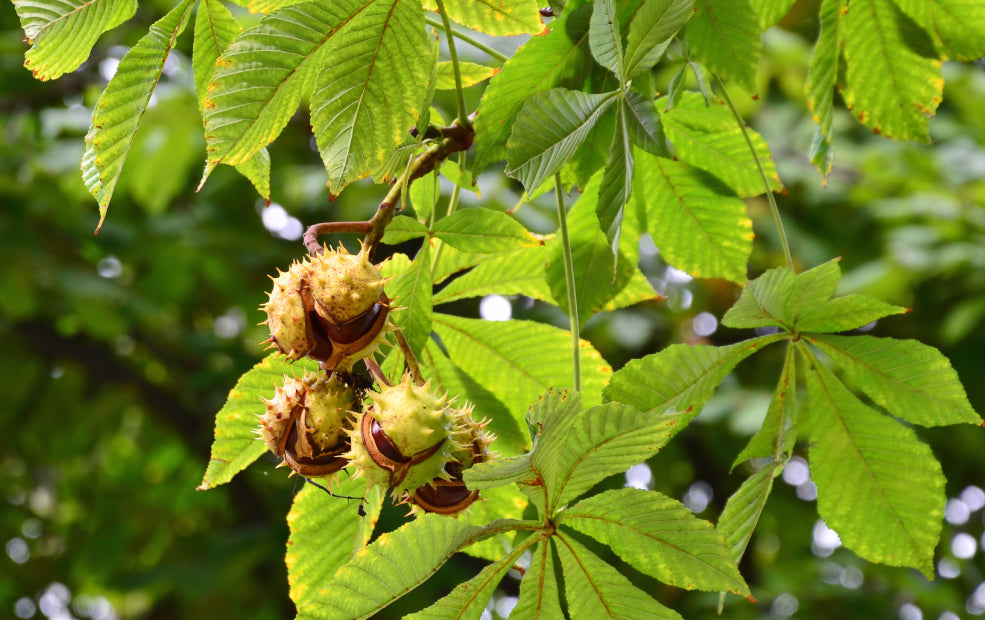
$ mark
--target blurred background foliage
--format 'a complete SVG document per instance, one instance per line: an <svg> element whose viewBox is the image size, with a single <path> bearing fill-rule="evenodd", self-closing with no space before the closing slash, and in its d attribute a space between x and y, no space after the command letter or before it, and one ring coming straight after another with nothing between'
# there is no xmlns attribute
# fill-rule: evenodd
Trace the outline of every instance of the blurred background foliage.
<svg viewBox="0 0 985 620"><path fill-rule="evenodd" d="M6 351L0 357L0 542L0 618L292 618L283 559L287 511L299 483L265 459L219 490L195 492L208 459L214 416L237 377L261 358L260 305L272 274L301 255L301 227L326 219L362 219L372 213L384 189L360 182L329 205L323 168L309 138L308 119L299 113L272 147L274 204L265 208L246 181L224 166L195 194L205 149L190 74L190 36L184 37L148 112L101 234L93 236L98 213L80 178L79 163L92 106L119 58L169 5L159 0L142 3L134 20L104 36L83 68L53 83L37 83L22 66L26 46L11 5L0 7L0 317ZM802 1L766 38L758 101L733 92L748 121L768 139L787 190L778 199L800 269L841 255L845 292L865 292L913 310L869 327L876 335L918 339L941 349L953 362L978 412L985 409L985 70L973 64L945 64L947 84L930 145L893 142L871 135L842 110L836 120L836 165L826 187L807 157L813 128L802 91L818 2ZM938 553L938 577L931 583L915 571L869 565L844 549L816 515L813 487L803 460L791 462L771 498L742 568L760 604L728 598L725 614L731 618L957 618L985 614L985 491L985 437L974 428L919 429L939 457L949 480L947 518ZM780 350L741 364L696 422L653 460L605 484L648 486L680 498L699 515L713 521L748 471L729 472L731 462L760 422L782 362ZM678 341L726 344L751 334L719 327L718 320L737 297L737 287L720 281L696 281L664 264L645 237L641 265L666 300L595 316L584 332L614 367ZM462 556L382 618L398 617L441 595L481 564ZM663 587L625 568L628 576L689 618L712 617L718 596ZM783 262L764 201L748 201L758 237L749 276ZM480 177L481 198L465 191L462 200L508 210L518 204L520 188L493 167ZM490 298L482 307L564 325L559 310L523 299ZM517 212L530 229L549 233L555 226L552 205L535 201ZM518 580L509 578L486 617L503 617L515 601ZM480 299L450 310L478 317ZM384 514L384 527L396 527L404 513L396 509ZM477 105L482 86L468 89L470 107ZM450 117L454 102L437 104Z"/></svg>

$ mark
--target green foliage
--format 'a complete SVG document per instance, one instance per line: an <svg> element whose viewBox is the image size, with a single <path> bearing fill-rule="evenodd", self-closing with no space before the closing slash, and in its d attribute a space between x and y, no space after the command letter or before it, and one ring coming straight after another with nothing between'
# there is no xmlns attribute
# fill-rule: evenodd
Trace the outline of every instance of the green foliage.
<svg viewBox="0 0 985 620"><path fill-rule="evenodd" d="M789 0L573 1L546 24L534 0L496 2L381 0L249 1L244 6L263 16L250 19L214 0L182 1L170 7L129 50L95 104L82 156L83 180L103 219L129 155L137 155L138 130L195 8L190 75L207 143L204 185L222 163L235 167L268 203L279 185L268 149L302 109L321 160L330 199L363 178L393 181L374 216L364 221L324 223L333 232L358 233L371 253L381 244L406 244L382 266L390 308L380 354L351 374L382 386L407 371L487 417L498 455L456 462L454 477L483 498L456 519L432 513L384 526L383 492L341 472L298 492L288 517L287 582L299 618L366 618L419 589L459 551L491 563L411 618L478 618L509 571L528 550L532 556L513 615L522 618L681 618L639 585L647 578L681 589L755 596L737 568L760 524L775 481L805 439L821 518L863 560L932 574L946 498L944 469L914 426L982 424L948 358L919 341L852 333L907 309L862 293L835 295L844 279L836 259L799 273L789 251L774 193L786 192L765 134L750 129L726 89L732 84L751 96L767 91L759 71L765 29L781 21L794 3ZM945 89L942 61L985 56L985 16L976 4L954 0L822 0L804 96L817 124L809 158L827 179L833 172L836 131L835 90L861 125L884 137L927 142ZM732 464L750 475L728 499L715 526L662 491L612 487L611 477L656 456L701 414L740 364L771 364L767 345L782 342L787 353L764 417ZM676 343L615 366L582 333L601 312L636 307L661 298L641 266L640 236L647 233L668 267L742 288L721 324L759 334L730 344ZM101 35L134 15L134 3L108 1L83 5L17 0L14 5L29 44L25 65L44 81L79 68ZM241 376L216 418L212 455L199 489L227 484L267 450L254 431L264 403L285 374L336 369L272 355ZM504 158L502 172L519 182L530 202L554 188L560 231L553 235L503 207L458 208L462 188L481 197L473 179ZM543 312L500 323L463 314L470 299L494 294L529 296ZM788 264L761 272L753 243L753 217L768 207ZM490 36L535 34L507 56L451 26L450 21ZM490 53L489 64L462 61L455 39ZM455 122L441 126L441 90L455 90ZM161 209L178 190L162 189L158 197L132 192L151 209ZM455 186L444 210L438 174ZM313 306L305 305L301 320L313 338ZM463 88L484 88L473 111ZM564 193L577 189L581 196L567 210ZM621 562L641 573L633 581L622 574ZM444 38L447 59L440 58L435 38Z"/></svg>

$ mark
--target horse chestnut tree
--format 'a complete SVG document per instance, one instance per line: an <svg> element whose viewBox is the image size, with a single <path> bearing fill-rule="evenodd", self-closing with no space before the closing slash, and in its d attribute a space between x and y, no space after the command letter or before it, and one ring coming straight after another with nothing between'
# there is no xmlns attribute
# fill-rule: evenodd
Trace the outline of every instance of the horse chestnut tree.
<svg viewBox="0 0 985 620"><path fill-rule="evenodd" d="M853 331L906 309L863 295L835 295L842 273L837 259L806 268L793 257L774 195L784 189L766 140L745 123L733 98L758 96L757 68L764 33L790 10L793 0L570 0L541 7L533 0L233 0L260 16L247 27L221 1L179 0L124 57L95 107L82 162L83 178L104 215L167 56L195 14L192 66L207 146L204 182L219 165L233 166L269 201L271 166L267 149L304 101L333 198L354 181L372 176L383 198L369 220L315 222L304 235L305 255L276 277L264 308L273 353L244 375L217 416L212 457L200 489L222 485L269 450L293 474L311 482L294 499L287 565L298 618L368 618L425 581L459 551L489 561L485 569L412 618L479 618L501 578L530 552L513 618L581 618L680 618L678 613L644 591L583 541L591 537L644 577L682 588L740 595L750 605L756 597L738 568L773 485L797 449L807 454L818 495L817 512L849 548L867 561L917 569L932 578L945 501L943 468L912 427L981 423L948 360L931 346ZM977 4L955 0L821 0L816 6L819 30L804 89L818 129L808 156L825 177L833 168L835 90L859 122L874 133L900 140L929 141L928 126L942 96L941 60L970 61L985 55L985 13ZM753 471L712 524L661 492L629 488L592 491L602 481L652 457L689 424L735 366L773 344L786 354L761 428L734 460ZM660 298L638 267L642 234L648 233L668 264L695 277L729 280L742 289L722 324L750 331L748 339L728 345L676 344L613 370L579 331L594 313ZM36 1L14 3L30 46L25 63L40 80L54 79L80 65L99 34L134 15L132 0ZM555 201L558 231L538 236L502 209L459 208L459 195L489 168L521 183L525 200ZM567 317L567 329L535 321L486 322L434 310L441 303L489 293L526 296L559 307ZM748 279L754 239L746 201L758 198L771 215L780 265ZM373 534L386 490L392 502L407 506L407 522L393 531ZM329 249L317 240L330 232L356 236L360 250ZM507 35L532 35L510 55L488 41ZM454 184L445 209L435 208L438 175ZM465 43L486 56L486 63L464 63L456 47ZM376 263L383 241L415 248ZM453 113L434 103L437 89L453 93ZM469 109L464 88L484 87L477 109Z"/></svg>

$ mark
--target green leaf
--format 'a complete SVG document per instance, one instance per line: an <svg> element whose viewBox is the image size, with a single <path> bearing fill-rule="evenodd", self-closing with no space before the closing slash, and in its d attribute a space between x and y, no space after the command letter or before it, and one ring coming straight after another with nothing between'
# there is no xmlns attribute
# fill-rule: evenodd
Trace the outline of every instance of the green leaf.
<svg viewBox="0 0 985 620"><path fill-rule="evenodd" d="M538 246L512 252L499 254L483 259L477 266L467 273L455 279L435 294L433 303L438 304L490 294L511 295L523 295L542 301L553 302L552 292L547 283L545 269L548 251L547 246Z"/></svg>
<svg viewBox="0 0 985 620"><path fill-rule="evenodd" d="M834 259L799 274L798 273L789 293L785 308L785 316L794 321L812 309L828 301L832 296L841 280L840 259Z"/></svg>
<svg viewBox="0 0 985 620"><path fill-rule="evenodd" d="M594 9L590 20L589 43L592 54L599 64L612 71L622 84L626 81L623 69L623 55L622 42L614 0L594 0Z"/></svg>
<svg viewBox="0 0 985 620"><path fill-rule="evenodd" d="M518 456L505 459L498 459L483 463L479 463L472 466L463 473L463 478L470 489L482 490L533 479L535 475L531 467L531 459L529 454L523 454Z"/></svg>
<svg viewBox="0 0 985 620"><path fill-rule="evenodd" d="M236 36L242 32L242 28L225 5L219 0L200 0L197 10L194 32L192 63L196 91L200 108L202 108L208 94L208 88L216 69L216 63L221 54Z"/></svg>
<svg viewBox="0 0 985 620"><path fill-rule="evenodd" d="M761 195L766 191L756 161L757 156L763 166L773 190L780 191L783 187L779 179L769 147L761 135L751 129L746 129L757 153L754 157L738 122L727 107L722 105L708 105L699 93L685 93L676 107L662 115L662 124L677 154L681 160L716 176L743 198ZM656 105L664 105L667 99L661 98Z"/></svg>
<svg viewBox="0 0 985 620"><path fill-rule="evenodd" d="M269 202L270 198L270 158L269 153L266 148L262 148L245 161L235 165L235 169L243 176L250 181L260 196Z"/></svg>
<svg viewBox="0 0 985 620"><path fill-rule="evenodd" d="M631 487L603 492L585 499L564 511L558 518L560 524L586 534L607 545L622 559L638 570L663 582L689 590L728 591L748 597L751 592L740 575L730 550L722 536L711 523L696 517L680 502L654 491L642 491Z"/></svg>
<svg viewBox="0 0 985 620"><path fill-rule="evenodd" d="M536 0L445 0L443 4L450 19L471 29L497 36L528 34L538 34L544 30L544 24L540 15L539 6ZM437 11L437 6L434 0L425 0L424 5L425 10Z"/></svg>
<svg viewBox="0 0 985 620"><path fill-rule="evenodd" d="M924 28L935 37L938 47L945 57L963 61L973 61L985 56L985 6L975 0L927 0L926 5L931 14L932 26Z"/></svg>
<svg viewBox="0 0 985 620"><path fill-rule="evenodd" d="M316 141L329 177L328 186L337 195L349 182L368 176L404 139L423 108L433 61L420 4L409 0L376 0L354 15L333 39L331 60L323 66L315 78L311 98L311 122Z"/></svg>
<svg viewBox="0 0 985 620"><path fill-rule="evenodd" d="M528 98L562 84L574 74L582 73L585 66L592 62L588 42L588 35L591 6L584 6L572 11L567 11L559 18L552 21L546 35L531 37L505 64L502 69L489 83L479 104L475 127L476 157L473 169L478 173L493 162L506 156L506 145L516 119Z"/></svg>
<svg viewBox="0 0 985 620"><path fill-rule="evenodd" d="M433 235L461 251L476 253L489 253L510 252L527 247L537 247L543 243L514 218L505 213L485 208L460 209L435 223Z"/></svg>
<svg viewBox="0 0 985 620"><path fill-rule="evenodd" d="M811 148L811 161L821 172L826 180L831 171L834 157L832 125L834 114L833 102L834 98L834 90L838 80L839 64L841 58L842 18L848 0L823 0L820 10L820 33L809 63L807 79L808 105L812 111L814 120L818 125L818 130Z"/></svg>
<svg viewBox="0 0 985 620"><path fill-rule="evenodd" d="M379 488L367 489L366 478L336 477L338 483L332 485L332 492L338 495L362 498L368 500L362 505L365 516L360 516L357 502L339 497L334 497L311 484L306 484L296 496L287 518L290 534L287 545L286 562L291 599L299 609L331 578L338 568L350 561L353 555L367 544L377 521L382 502L383 493Z"/></svg>
<svg viewBox="0 0 985 620"><path fill-rule="evenodd" d="M114 191L143 115L161 76L165 61L179 34L184 30L193 5L191 0L184 0L152 25L147 35L141 38L126 54L96 104L89 131L86 136L86 147L82 160L83 179L87 188L99 203L100 218L97 230L101 227Z"/></svg>
<svg viewBox="0 0 985 620"><path fill-rule="evenodd" d="M46 0L15 0L13 4L28 42L33 46L25 55L25 65L38 80L52 80L76 69L88 58L93 46L102 34L128 20L136 13L137 0L68 0L64 1Z"/></svg>
<svg viewBox="0 0 985 620"><path fill-rule="evenodd" d="M957 375L947 358L934 348L914 340L900 340L861 336L820 336L809 340L850 374L853 382L874 401L895 416L914 424L925 426L936 426L960 423L980 424L982 420L972 407Z"/></svg>
<svg viewBox="0 0 985 620"><path fill-rule="evenodd" d="M523 515L530 502L526 496L516 484L484 489L480 496L480 501L473 503L462 517L471 524L485 527L494 521L506 519L518 519ZM463 548L463 552L473 557L494 562L502 558L504 554L513 549L518 539L526 538L526 536L519 536L520 530L508 530L486 537Z"/></svg>
<svg viewBox="0 0 985 620"><path fill-rule="evenodd" d="M870 296L852 294L834 298L807 311L802 316L796 318L796 329L801 332L839 332L859 328L888 315L905 313L908 309L883 302Z"/></svg>
<svg viewBox="0 0 985 620"><path fill-rule="evenodd" d="M609 385L604 391L605 400L624 403L643 411L658 413L673 411L687 412L690 408L698 412L716 388L737 364L763 347L784 338L781 333L752 339L722 347L703 345L672 345L657 353L633 360L613 375Z"/></svg>
<svg viewBox="0 0 985 620"><path fill-rule="evenodd" d="M485 66L477 63L469 62L459 62L460 74L463 87L470 87L483 81L490 78L498 72L498 68ZM437 90L452 90L456 89L453 70L453 64L449 60L437 63L436 86Z"/></svg>
<svg viewBox="0 0 985 620"><path fill-rule="evenodd" d="M628 91L623 101L625 118L628 134L633 144L650 154L662 157L670 158L671 154L668 147L661 120L657 114L654 101L643 96L633 91Z"/></svg>
<svg viewBox="0 0 985 620"><path fill-rule="evenodd" d="M891 0L856 0L843 18L843 36L842 47L846 65L845 77L841 92L846 105L862 124L879 134L892 138L929 142L928 127L942 96L943 82L940 72L941 65L926 34L901 13Z"/></svg>
<svg viewBox="0 0 985 620"><path fill-rule="evenodd" d="M661 620L683 620L677 613L661 605L647 594L631 584L629 580L570 536L561 531L551 539L558 552L563 570L568 611L571 618L612 619L638 620L642 618Z"/></svg>
<svg viewBox="0 0 985 620"><path fill-rule="evenodd" d="M298 619L309 618L313 620L353 620L369 617L422 583L482 529L442 515L425 514L393 531L382 535L336 572L334 578L299 609ZM374 587L366 587L367 579Z"/></svg>
<svg viewBox="0 0 985 620"><path fill-rule="evenodd" d="M424 224L409 216L403 215L396 215L386 228L382 241L384 244L395 245L417 238L428 236L428 229ZM429 179L423 179L425 185Z"/></svg>
<svg viewBox="0 0 985 620"><path fill-rule="evenodd" d="M521 181L527 191L531 192L559 170L575 153L599 118L616 100L615 93L591 94L559 88L555 88L545 93L539 93L527 100L516 120L507 146L508 158L507 174Z"/></svg>
<svg viewBox="0 0 985 620"><path fill-rule="evenodd" d="M549 512L553 513L562 506L592 488L595 484L612 475L621 473L653 456L697 415L694 411L682 414L661 414L645 413L620 403L609 403L594 407L582 413L557 432L546 432L533 453L532 462L536 470L543 475L549 498Z"/></svg>
<svg viewBox="0 0 985 620"><path fill-rule="evenodd" d="M221 163L236 165L249 159L253 154L274 140L296 111L303 96L307 94L334 47L330 42L344 25L367 9L371 3L367 0L339 0L330 2L322 0L282 8L264 18L255 26L238 35L220 57L205 102L205 132L208 145L208 167L205 174Z"/></svg>
<svg viewBox="0 0 985 620"><path fill-rule="evenodd" d="M493 322L435 313L434 327L448 351L450 359L504 403L517 420L523 417L528 405L549 387L572 385L571 333L549 325L520 320ZM612 370L588 341L581 341L581 357L583 378L582 397L588 406L599 403L602 389Z"/></svg>
<svg viewBox="0 0 985 620"><path fill-rule="evenodd" d="M939 464L928 447L918 440L913 430L867 407L847 390L830 371L808 354L812 365L807 375L812 423L810 458L812 477L818 487L818 508L821 516L839 535L845 546L869 561L920 569L929 579L934 575L934 552L942 526L945 480Z"/></svg>
<svg viewBox="0 0 985 620"><path fill-rule="evenodd" d="M432 312L432 292L430 244L425 243L410 267L392 282L387 284L386 289L392 304L395 308L390 315L392 319L401 329L411 348L419 356L426 342L430 339Z"/></svg>
<svg viewBox="0 0 985 620"><path fill-rule="evenodd" d="M771 492L773 481L783 468L777 463L773 462L762 467L744 482L740 487L728 500L717 525L717 530L730 550L732 562L738 564L758 523L763 510Z"/></svg>
<svg viewBox="0 0 985 620"><path fill-rule="evenodd" d="M625 74L627 79L631 79L650 70L661 58L675 35L681 30L694 13L694 0L648 0L641 5L630 24L625 51Z"/></svg>
<svg viewBox="0 0 985 620"><path fill-rule="evenodd" d="M436 381L443 391L459 395L460 399L475 405L474 415L478 419L489 419L488 430L496 435L494 449L501 454L507 456L523 453L530 448L530 440L523 429L522 415L514 415L496 395L479 384L470 376L451 361L433 341L427 341L421 360L425 366L421 369L426 378Z"/></svg>
<svg viewBox="0 0 985 620"><path fill-rule="evenodd" d="M471 173L462 169L455 160L445 160L441 165L440 171L443 176L460 188L471 192L481 197L481 192Z"/></svg>
<svg viewBox="0 0 985 620"><path fill-rule="evenodd" d="M732 467L748 459L768 457L772 457L774 462L779 462L789 455L796 440L797 390L796 365L793 347L788 346L783 369L763 423L760 429L734 461Z"/></svg>
<svg viewBox="0 0 985 620"><path fill-rule="evenodd" d="M644 198L648 221L654 223L648 229L666 262L696 277L709 278L717 277L740 283L746 281L746 267L751 250L753 234L751 220L747 217L745 204L713 177L684 163L649 156L637 158L633 194Z"/></svg>
<svg viewBox="0 0 985 620"><path fill-rule="evenodd" d="M531 562L520 584L519 601L510 614L511 620L564 620L565 616L560 606L559 592L551 548L547 540L543 540L533 549Z"/></svg>
<svg viewBox="0 0 985 620"><path fill-rule="evenodd" d="M527 542L519 545L495 563L488 565L475 577L459 585L450 593L422 611L405 616L405 620L478 620L499 583L521 555L528 549L531 543Z"/></svg>
<svg viewBox="0 0 985 620"><path fill-rule="evenodd" d="M409 189L410 202L414 209L417 220L426 225L430 220L434 209L440 196L440 188L437 170L413 182ZM389 233L389 225L386 232Z"/></svg>
<svg viewBox="0 0 985 620"><path fill-rule="evenodd" d="M567 221L576 285L575 289L580 324L584 325L590 318L603 309L624 290L633 277L640 273L636 261L622 251L618 262L613 266L612 251L604 233L600 230L595 208L600 176L596 175L585 188L578 200L567 214ZM564 310L568 310L566 280L564 274L564 255L561 237L554 237L549 243L545 276L554 301ZM627 234L624 245L638 245L638 235ZM657 297L655 291L651 298Z"/></svg>
<svg viewBox="0 0 985 620"><path fill-rule="evenodd" d="M753 9L759 17L759 21L760 27L764 30L777 24L790 10L796 0L749 0Z"/></svg>
<svg viewBox="0 0 985 620"><path fill-rule="evenodd" d="M757 93L755 81L757 67L761 54L761 30L758 19L748 0L695 0L696 12L686 25L686 35L695 58L707 65L709 69L724 78L730 78L749 93Z"/></svg>
<svg viewBox="0 0 985 620"><path fill-rule="evenodd" d="M257 431L259 427L258 416L266 411L261 399L273 397L275 388L283 383L285 375L300 374L306 371L318 371L317 363L301 360L293 364L288 364L285 357L276 353L270 355L241 376L229 394L227 401L216 416L215 436L210 461L198 490L206 490L226 483L267 451L265 444L258 438Z"/></svg>
<svg viewBox="0 0 985 620"><path fill-rule="evenodd" d="M596 210L602 230L606 232L606 238L611 247L613 257L619 259L619 240L625 206L631 196L634 171L633 147L630 139L625 98L619 97L616 113L616 127L601 182Z"/></svg>
<svg viewBox="0 0 985 620"><path fill-rule="evenodd" d="M767 271L760 276L748 282L744 288L738 301L727 311L722 320L723 325L733 328L752 328L772 326L787 330L792 330L792 320L787 310L788 302L792 296L798 278L789 267L779 267Z"/></svg>

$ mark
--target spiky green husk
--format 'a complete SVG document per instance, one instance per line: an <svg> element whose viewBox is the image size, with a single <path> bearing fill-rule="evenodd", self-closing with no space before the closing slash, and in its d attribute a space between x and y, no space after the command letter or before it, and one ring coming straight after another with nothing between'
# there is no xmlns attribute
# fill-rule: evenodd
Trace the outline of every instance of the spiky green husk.
<svg viewBox="0 0 985 620"><path fill-rule="evenodd" d="M270 331L272 343L292 361L304 357L313 345L308 341L304 308L299 289L308 267L306 263L294 262L286 272L278 272L278 276L272 279L274 284L267 302L260 307L268 316L266 323Z"/></svg>
<svg viewBox="0 0 985 620"><path fill-rule="evenodd" d="M301 378L285 376L284 385L276 388L274 397L270 399L263 399L266 411L260 416L260 424L259 433L269 450L279 457L283 456L285 443L296 418L295 407L303 402L306 389L306 384Z"/></svg>
<svg viewBox="0 0 985 620"><path fill-rule="evenodd" d="M389 487L391 471L377 464L369 453L362 439L360 428L363 414L357 414L353 428L346 428L345 432L350 436L350 450L343 455L354 468L353 477L365 477L371 486Z"/></svg>
<svg viewBox="0 0 985 620"><path fill-rule="evenodd" d="M415 386L409 373L405 374L398 385L384 388L378 392L368 392L367 396L372 402L371 411L382 429L404 456L411 457L432 447L446 438L451 430L451 419L447 396L441 396L431 391L430 382L422 386Z"/></svg>
<svg viewBox="0 0 985 620"><path fill-rule="evenodd" d="M308 268L309 287L315 302L316 310L321 316L340 325L365 312L379 301L385 282L378 268L369 259L365 246L355 255L349 253L344 247L340 246L338 250L326 250L317 256L311 258Z"/></svg>
<svg viewBox="0 0 985 620"><path fill-rule="evenodd" d="M305 379L308 386L305 400L306 414L305 421L309 437L313 445L321 450L329 450L338 445L345 436L345 428L352 424L353 415L350 411L354 408L355 395L353 390L339 382L334 376L327 381L321 380L309 382L307 375Z"/></svg>

